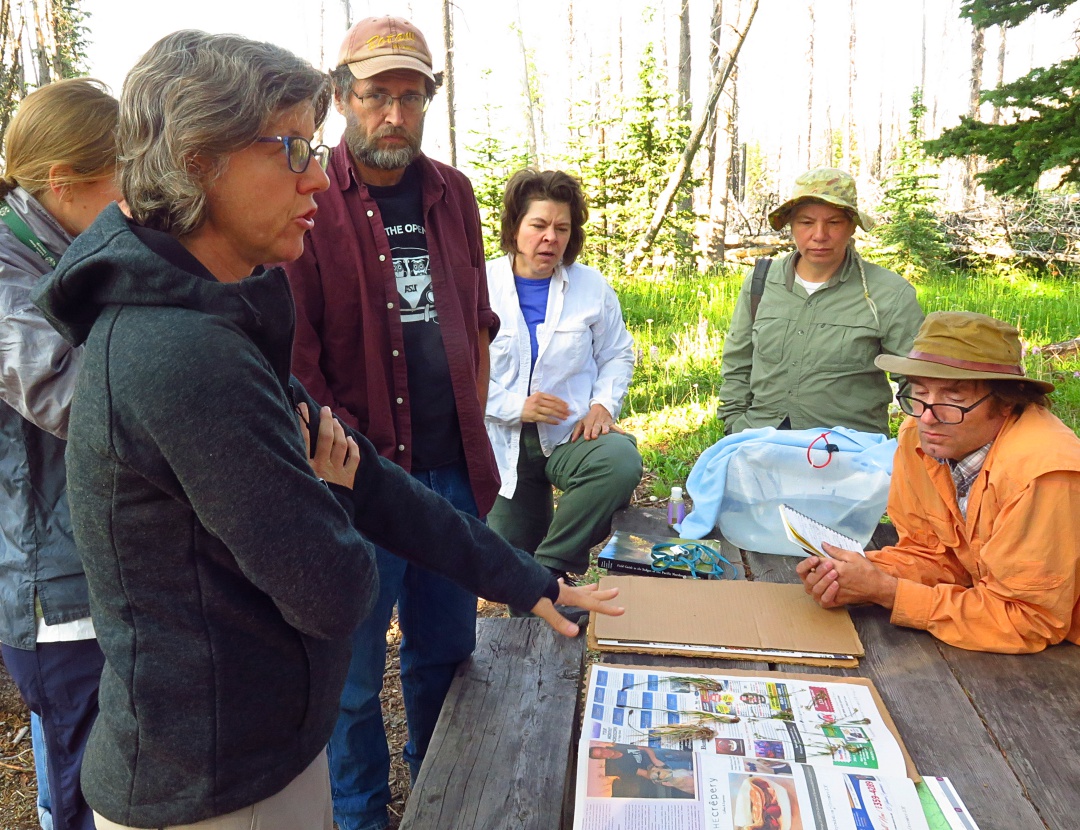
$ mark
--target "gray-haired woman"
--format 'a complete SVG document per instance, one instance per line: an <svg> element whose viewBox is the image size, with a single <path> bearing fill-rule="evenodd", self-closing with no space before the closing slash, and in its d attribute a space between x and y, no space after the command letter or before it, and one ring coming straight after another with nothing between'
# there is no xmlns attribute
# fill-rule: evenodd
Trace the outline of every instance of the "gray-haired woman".
<svg viewBox="0 0 1080 830"><path fill-rule="evenodd" d="M129 74L122 97L118 134L121 185L133 219L109 208L71 248L36 300L65 338L86 346L70 419L68 460L72 520L90 587L92 613L106 661L100 688L100 710L83 765L83 789L101 827L259 827L268 830L332 827L324 748L333 728L348 660L349 634L369 608L375 581L371 546L358 532L495 600L529 606L567 635L578 630L557 615L552 600L604 609L599 592L562 587L533 561L378 457L364 438L351 436L288 379L294 312L284 272L259 264L297 258L316 214L312 194L326 188L325 149L311 144L329 101L325 77L283 49L237 37L182 30L154 44ZM311 423L302 433L294 413L294 400Z"/></svg>

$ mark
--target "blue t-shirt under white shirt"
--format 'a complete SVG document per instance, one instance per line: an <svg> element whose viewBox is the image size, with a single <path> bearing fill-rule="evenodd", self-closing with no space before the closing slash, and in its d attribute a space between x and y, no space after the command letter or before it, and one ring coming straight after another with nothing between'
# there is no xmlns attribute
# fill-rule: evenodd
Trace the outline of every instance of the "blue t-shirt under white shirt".
<svg viewBox="0 0 1080 830"><path fill-rule="evenodd" d="M535 366L538 354L537 327L545 321L547 303L551 278L539 279L522 278L515 274L514 278L521 310L529 332L531 355L531 366Z"/></svg>

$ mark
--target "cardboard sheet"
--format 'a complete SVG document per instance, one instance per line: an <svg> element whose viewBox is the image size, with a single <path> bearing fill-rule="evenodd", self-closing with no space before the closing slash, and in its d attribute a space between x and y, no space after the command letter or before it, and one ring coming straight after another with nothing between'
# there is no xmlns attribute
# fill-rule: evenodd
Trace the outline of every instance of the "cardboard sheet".
<svg viewBox="0 0 1080 830"><path fill-rule="evenodd" d="M627 609L621 618L593 614L588 628L589 648L600 651L665 654L726 659L745 659L835 667L856 667L864 651L847 609L823 610L797 585L717 580L668 580L629 576L604 576L600 581L600 588L619 587L618 603ZM709 646L767 650L771 654L759 655L735 651L726 653L706 652L694 646Z"/></svg>

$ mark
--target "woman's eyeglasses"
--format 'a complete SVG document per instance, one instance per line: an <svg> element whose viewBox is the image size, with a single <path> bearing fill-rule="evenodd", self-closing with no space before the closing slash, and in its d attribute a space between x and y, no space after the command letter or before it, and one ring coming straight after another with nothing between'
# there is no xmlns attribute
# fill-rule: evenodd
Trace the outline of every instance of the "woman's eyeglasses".
<svg viewBox="0 0 1080 830"><path fill-rule="evenodd" d="M269 136L256 138L256 143L272 143L279 142L284 145L289 168L293 173L304 174L313 156L323 171L328 167L331 149L325 145L312 145L306 138L295 136Z"/></svg>

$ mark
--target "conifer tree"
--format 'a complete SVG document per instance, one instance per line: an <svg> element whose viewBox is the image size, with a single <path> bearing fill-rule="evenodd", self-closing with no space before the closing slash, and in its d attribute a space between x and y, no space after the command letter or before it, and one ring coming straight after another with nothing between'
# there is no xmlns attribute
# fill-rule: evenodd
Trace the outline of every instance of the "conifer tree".
<svg viewBox="0 0 1080 830"><path fill-rule="evenodd" d="M1080 55L1047 67L1036 68L1021 78L992 90L983 90L980 100L1000 109L1008 109L1019 114L1010 123L986 123L969 116L962 118L959 126L947 130L937 139L926 143L927 151L939 157L983 156L993 164L990 168L978 174L977 178L989 189L1001 194L1024 192L1034 187L1044 172L1058 168L1063 170L1059 183L1080 183ZM1060 13L1074 4L1074 0L964 0L960 12L978 28L994 25L1015 26L1035 13Z"/></svg>
<svg viewBox="0 0 1080 830"><path fill-rule="evenodd" d="M886 220L874 232L884 246L874 258L911 281L931 272L948 258L949 253L943 228L932 208L937 201L933 183L935 177L925 172L926 156L922 146L922 120L926 112L921 89L916 89L912 94L908 134L899 144L897 157L886 183L881 208Z"/></svg>

